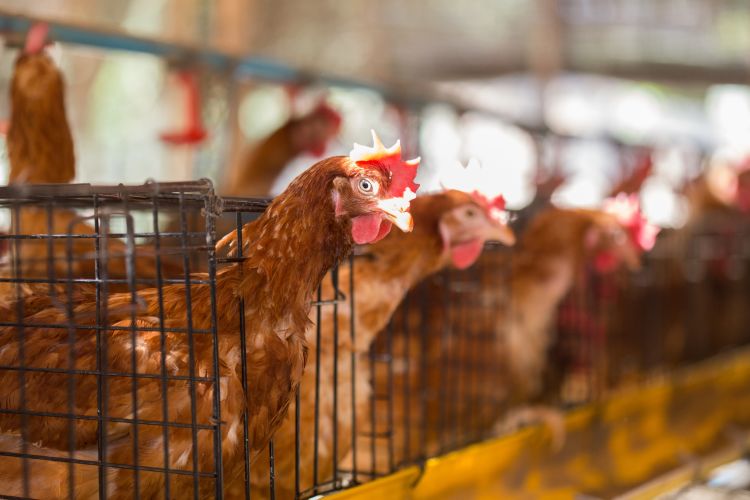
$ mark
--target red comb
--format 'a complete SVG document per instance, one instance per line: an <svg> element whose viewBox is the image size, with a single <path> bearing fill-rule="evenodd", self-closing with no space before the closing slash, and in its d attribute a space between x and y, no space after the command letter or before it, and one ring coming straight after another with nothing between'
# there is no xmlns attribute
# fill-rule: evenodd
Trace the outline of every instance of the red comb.
<svg viewBox="0 0 750 500"><path fill-rule="evenodd" d="M647 251L653 248L659 229L658 227L649 223L640 210L640 204L637 194L628 195L621 193L616 197L605 200L603 204L604 211L615 216L620 224L625 227L634 243L643 251Z"/></svg>
<svg viewBox="0 0 750 500"><path fill-rule="evenodd" d="M387 172L391 180L389 194L394 197L404 197L409 190L412 196L420 186L414 182L419 164L420 158L404 161L401 157L401 148L399 140L391 148L385 148L376 133L372 129L373 147L363 146L355 143L349 158L362 168L378 168Z"/></svg>
<svg viewBox="0 0 750 500"><path fill-rule="evenodd" d="M506 206L506 200L502 195L498 195L492 198L488 197L477 190L474 190L471 194L475 201L484 209L488 216L497 221L503 222L504 218L503 216Z"/></svg>
<svg viewBox="0 0 750 500"><path fill-rule="evenodd" d="M28 31L24 48L24 52L28 54L35 54L42 51L46 44L49 27L46 23L35 23Z"/></svg>
<svg viewBox="0 0 750 500"><path fill-rule="evenodd" d="M443 171L440 185L445 189L456 189L470 194L477 204L484 209L488 216L501 224L507 223L505 213L506 201L502 194L492 195L498 191L490 191L489 188L496 183L489 171L485 170L476 158L471 158L466 166L457 161L454 168Z"/></svg>

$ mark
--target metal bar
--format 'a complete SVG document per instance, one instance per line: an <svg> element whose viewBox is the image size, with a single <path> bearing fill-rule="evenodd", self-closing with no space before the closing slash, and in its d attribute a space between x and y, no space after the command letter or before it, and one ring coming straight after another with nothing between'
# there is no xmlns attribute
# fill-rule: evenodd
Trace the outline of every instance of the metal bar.
<svg viewBox="0 0 750 500"><path fill-rule="evenodd" d="M25 34L34 22L42 21L50 25L50 38L60 42L88 46L106 50L118 50L148 54L167 59L195 61L203 65L209 65L221 71L234 69L236 75L283 82L294 82L317 81L327 85L369 89L386 96L391 100L419 105L427 104L427 100L416 93L409 95L378 83L371 83L334 75L313 75L307 72L297 70L287 65L257 56L249 56L245 57L212 49L204 45L189 45L136 36L121 30L104 30L82 25L60 22L53 19L37 17L33 18L6 8L0 10L0 31L7 33Z"/></svg>
<svg viewBox="0 0 750 500"><path fill-rule="evenodd" d="M20 234L4 235L4 239L17 240L43 240L56 239L73 240L80 239L84 240L89 239L96 239L96 235L90 234L56 233L50 232L42 234ZM132 233L110 233L109 238L144 238L153 236L153 232L134 232ZM53 260L89 260L91 255L95 255L95 252L90 254L82 254L83 258L75 255L60 257L54 257ZM183 237L182 233L174 232L166 232L161 235L164 237ZM163 249L164 254L172 254L176 255L180 254L180 249ZM201 237L205 236L205 232L188 232L184 234L194 237ZM41 198L34 203L53 201L56 198ZM107 215L111 216L118 215L127 215L121 213L108 211ZM199 248L208 250L211 246L203 246ZM84 220L91 217L81 217L80 220Z"/></svg>
<svg viewBox="0 0 750 500"><path fill-rule="evenodd" d="M161 374L138 373L126 372L112 372L93 370L83 370L81 369L69 370L62 368L48 368L26 367L21 367L10 365L0 365L0 369L11 371L39 373L51 373L81 375L98 375L110 377L118 377L138 379L161 379ZM191 378L185 375L168 375L167 379L171 381L188 381L193 380L197 382L208 383L212 382L214 378L208 377L197 377ZM0 409L0 413L9 410Z"/></svg>
<svg viewBox="0 0 750 500"><path fill-rule="evenodd" d="M465 379L466 375L466 366L465 362L466 352L466 341L468 333L466 326L466 297L467 293L462 281L460 290L456 294L453 304L454 308L457 309L456 322L452 338L455 348L451 351L455 358L452 368L456 371L455 376L451 377L454 381L453 387L454 391L453 395L448 398L450 425L452 437L451 442L452 449L458 448L461 444L462 404L461 397L466 392L462 392L462 383ZM464 280L466 276L466 271L459 273L459 279Z"/></svg>
<svg viewBox="0 0 750 500"><path fill-rule="evenodd" d="M370 414L371 426L370 443L371 465L370 477L374 480L377 476L376 453L376 439L377 433L376 424L377 420L376 407L376 396L378 387L377 382L375 366L376 356L376 348L374 343L370 345L369 354L370 379L372 384L370 399Z"/></svg>
<svg viewBox="0 0 750 500"><path fill-rule="evenodd" d="M115 332L120 331L153 332L159 330L151 327L139 327L132 329L128 327L118 327L114 326L100 327L85 325L77 325L76 330L94 330ZM67 329L67 325L63 324L55 324L12 322L0 322L0 327L8 326L15 327L42 327L52 329ZM191 332L187 329L183 328L165 328L165 332L174 333L212 334L210 330L197 329ZM95 370L77 370L83 373L99 373ZM55 369L26 368L27 371L42 370L53 370ZM137 374L137 377L147 377L149 374ZM126 374L123 376L136 376ZM176 376L170 376L176 380Z"/></svg>
<svg viewBox="0 0 750 500"><path fill-rule="evenodd" d="M222 435L221 399L221 381L219 347L219 330L216 291L216 265L215 234L216 230L215 221L215 215L212 210L214 203L214 197L212 192L206 197L205 216L206 234L209 248L207 257L211 303L211 328L214 332L213 341L214 388L213 395L213 413L212 418L215 426L214 435L214 467L216 475L215 484L216 499L224 498ZM239 247L243 246L240 239Z"/></svg>
<svg viewBox="0 0 750 500"><path fill-rule="evenodd" d="M273 439L271 439L268 446L269 452L269 496L270 500L275 500L275 450L274 443Z"/></svg>
<svg viewBox="0 0 750 500"><path fill-rule="evenodd" d="M26 415L21 415L21 440L23 484L23 496L28 497L30 492L29 487L29 468L27 456L28 452L28 419ZM14 278L21 280L21 252L20 243L17 239L14 243L14 250L15 254L12 260ZM25 331L23 325L17 329L17 339L19 346L19 366L24 367L26 362L25 359ZM25 371L19 371L19 391L20 407L26 411L26 390ZM24 306L19 282L15 286L16 298L16 312L20 323L24 315ZM13 206L14 220L14 228L16 233L21 232L21 224L20 209L18 205Z"/></svg>
<svg viewBox="0 0 750 500"><path fill-rule="evenodd" d="M106 467L101 465L107 461L106 442L107 431L104 419L106 413L107 397L106 380L104 376L103 355L106 351L107 340L102 341L100 326L106 322L108 297L106 281L99 278L106 275L106 256L103 267L101 257L99 199L95 194L93 198L94 210L94 231L97 237L94 241L97 256L95 260L96 296L96 326L95 330L96 340L97 402L97 419L98 423L97 442L97 457L99 464L97 468L99 487L99 497L104 500L107 496L107 489L108 481Z"/></svg>
<svg viewBox="0 0 750 500"><path fill-rule="evenodd" d="M357 380L356 363L357 351L356 347L355 316L356 312L355 307L355 284L354 280L355 268L355 260L354 255L350 255L349 260L349 278L350 326L351 357L350 361L351 365L351 445L352 467L352 484L358 484L357 473L358 469L357 464L357 437L356 384Z"/></svg>
<svg viewBox="0 0 750 500"><path fill-rule="evenodd" d="M195 363L196 365L194 338L193 332L192 301L190 266L189 255L187 251L185 236L181 240L182 249L184 253L183 258L183 264L185 284L185 302L187 322L188 348L189 383L191 414L192 445L191 449L193 476L193 496L194 500L199 500L198 452L197 415L197 397L195 383ZM179 195L179 217L180 227L183 234L187 233L187 224L182 194Z"/></svg>
<svg viewBox="0 0 750 500"><path fill-rule="evenodd" d="M336 486L338 479L338 365L339 361L338 356L338 339L339 335L338 314L338 303L334 300L333 307L333 386L333 408L332 421L333 427L332 460L333 482ZM339 278L338 265L334 265L330 272L335 298L339 295Z"/></svg>
<svg viewBox="0 0 750 500"><path fill-rule="evenodd" d="M131 302L136 305L138 300L135 282L135 242L132 236L134 229L134 222L128 210L128 198L124 196L124 203L126 226L126 230L129 235L126 240L127 249L126 268L126 275L129 281ZM134 474L134 493L136 498L140 498L140 470L139 435L140 431L138 421L138 386L136 378L131 378L131 385L132 411L135 421L132 426L133 438L133 460L135 465ZM136 315L135 308L131 308L130 317L131 345L131 364L133 373L137 373L137 354L136 350L137 340L137 333L134 328L136 323ZM109 247L105 247L105 251L109 251Z"/></svg>
<svg viewBox="0 0 750 500"><path fill-rule="evenodd" d="M70 198L78 197L81 204L89 207L92 195L99 197L100 202L113 201L121 204L123 196L128 196L134 201L148 202L153 195L163 195L167 198L172 197L176 202L181 195L185 197L185 202L192 201L199 205L203 202L203 196L213 191L213 183L208 179L201 179L196 181L176 182L159 182L149 181L140 185L94 185L85 183L75 184L12 184L0 187L0 199L7 198L18 200L35 197ZM0 31L4 30L8 16L2 12L0 7Z"/></svg>
<svg viewBox="0 0 750 500"><path fill-rule="evenodd" d="M388 461L388 473L394 472L394 457L395 453L394 444L395 437L394 428L394 372L393 361L394 357L393 352L393 321L391 320L386 328L386 337L388 357L387 366L387 421L388 435L387 439Z"/></svg>
<svg viewBox="0 0 750 500"><path fill-rule="evenodd" d="M49 455L42 455L23 453L0 451L0 456L7 456L7 457L63 463L71 463L79 465L102 466L116 469L162 473L166 472L177 475L190 476L192 472L179 469L174 469L141 465L124 464L105 461L101 462L97 460L75 459L71 459L63 457L57 457ZM198 476L210 478L214 476L214 473L209 473L201 472ZM27 496L22 498L30 498Z"/></svg>
<svg viewBox="0 0 750 500"><path fill-rule="evenodd" d="M315 365L315 392L314 415L314 432L313 455L313 483L314 487L313 491L317 494L317 489L319 473L319 429L320 407L320 375L321 331L321 321L322 317L321 306L317 304L316 309L316 342ZM317 301L320 302L322 298L322 288L319 284L317 294Z"/></svg>
<svg viewBox="0 0 750 500"><path fill-rule="evenodd" d="M69 282L66 288L67 296L67 304L66 313L68 324L68 371L74 369L75 365L75 339L76 335L74 314L73 309L73 293L72 284ZM68 382L67 386L68 396L67 408L69 414L75 414L75 409L74 405L75 397L75 377L68 372ZM76 446L76 436L74 420L68 418L68 453L70 458L73 458ZM71 463L68 468L68 492L71 499L75 497L75 482L74 467ZM69 238L66 242L66 253L68 257L72 256L73 252L73 240ZM72 279L73 273L73 260L69 258L67 268L68 277ZM51 206L47 205L48 223L48 228L53 227ZM48 273L50 273L50 279L54 279L54 263L48 267ZM75 221L70 221L68 228L68 233L72 233ZM51 238L48 244L51 249L53 245ZM49 288L53 288L51 284Z"/></svg>
<svg viewBox="0 0 750 500"><path fill-rule="evenodd" d="M164 301L161 262L159 251L161 247L161 242L159 224L159 201L156 195L153 198L152 219L154 238L157 289L158 315L160 338L162 409L163 420L165 423L169 421L169 400L168 379L166 366L167 362L167 352L166 342L167 334L165 330L164 305ZM164 466L167 468L170 462L169 439L169 428L164 425L162 434L163 446ZM165 485L165 498L171 498L170 491L170 480L169 473L167 470L164 477Z"/></svg>
<svg viewBox="0 0 750 500"><path fill-rule="evenodd" d="M428 392L427 390L428 378L427 372L428 368L428 350L429 346L428 331L428 314L430 304L425 284L421 284L419 288L420 326L419 330L420 340L420 366L419 370L420 418L421 424L419 458L424 461L427 457L427 439L429 423L428 420Z"/></svg>
<svg viewBox="0 0 750 500"><path fill-rule="evenodd" d="M300 394L300 386L298 386L295 392L295 455L294 459L295 489L294 499L296 500L300 498L300 461L301 447L300 424L301 413L300 406L301 401Z"/></svg>
<svg viewBox="0 0 750 500"><path fill-rule="evenodd" d="M44 284L66 284L70 283L79 284L102 284L102 278L92 278L56 279L52 280L47 278L0 278L0 283L24 283L31 284L35 283ZM156 279L135 279L136 285L156 285ZM162 284L183 284L184 280L169 278L162 278ZM126 284L131 283L126 279L107 279L108 284ZM210 280L203 280L197 279L192 281L192 285L210 285ZM0 322L0 326L5 325L11 326L16 324L14 323ZM211 330L201 330L205 333L211 333ZM178 331L172 327L171 331ZM195 329L194 333L201 331ZM81 327L86 327L86 325L81 325ZM185 334L187 329L183 329Z"/></svg>
<svg viewBox="0 0 750 500"><path fill-rule="evenodd" d="M442 351L441 359L440 363L442 368L440 377L441 381L438 393L439 403L437 431L439 435L438 442L439 449L441 453L446 451L446 444L445 439L448 415L447 414L447 402L450 383L450 364L448 344L451 340L451 323L452 317L449 313L449 309L451 305L451 272L447 268L443 273L443 291L442 295L443 309L445 316L441 333Z"/></svg>
<svg viewBox="0 0 750 500"><path fill-rule="evenodd" d="M411 296L407 294L402 303L402 328L404 340L404 349L403 356L405 360L403 378L404 403L403 418L404 437L403 450L403 458L397 465L402 465L410 462L411 458L410 442L411 440L411 393L410 388L411 382L410 378L411 352L411 340L409 318Z"/></svg>
<svg viewBox="0 0 750 500"><path fill-rule="evenodd" d="M240 334L241 358L241 368L243 392L246 398L249 393L249 386L247 368L247 346L245 318L245 306L244 297L240 296L238 300L239 314L238 313ZM244 463L245 499L249 500L251 495L249 425L247 408L243 413L243 443ZM238 243L236 247L237 256L242 258L244 246L242 243L244 240L243 232L242 215L239 211L235 216ZM238 270L242 275L242 267Z"/></svg>
<svg viewBox="0 0 750 500"><path fill-rule="evenodd" d="M193 425L176 421L172 422L165 422L158 420L139 419L119 417L107 417L103 418L95 416L36 410L27 410L1 409L1 414L40 416L88 421L97 421L101 420L105 422L144 425L191 429ZM195 426L199 429L211 430L215 428L212 424L198 424Z"/></svg>
<svg viewBox="0 0 750 500"><path fill-rule="evenodd" d="M215 50L203 44L192 44L178 43L137 36L122 30L111 29L105 30L81 24L65 23L58 20L36 16L32 17L3 7L0 11L0 30L6 34L25 35L32 23L41 21L49 24L51 38L60 42L93 47L105 50L116 50L142 53L173 60L191 60L198 64L211 66L220 71L233 70L236 76L283 82L318 82L325 85L352 88L363 88L379 93L392 102L411 107L419 107L434 103L446 104L460 110L477 111L494 116L503 121L511 123L533 134L551 133L545 126L520 122L495 110L480 106L465 99L457 99L444 92L435 92L412 81L410 91L405 91L403 86L395 86L387 82L365 81L350 78L342 75L320 74L296 69L286 64L258 56L247 56ZM606 140L615 141L610 136L604 136Z"/></svg>

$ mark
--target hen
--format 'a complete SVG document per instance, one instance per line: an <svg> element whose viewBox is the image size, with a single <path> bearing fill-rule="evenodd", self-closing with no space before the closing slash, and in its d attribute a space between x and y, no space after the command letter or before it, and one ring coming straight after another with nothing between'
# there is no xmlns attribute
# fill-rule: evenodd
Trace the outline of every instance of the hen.
<svg viewBox="0 0 750 500"><path fill-rule="evenodd" d="M315 361L308 366L300 385L299 478L295 477L295 416L291 410L274 437L275 449L276 498L295 498L295 478L302 492L313 493L313 487L334 479L333 469L351 451L353 418L362 419L370 405L369 365L367 355L371 343L379 331L384 328L407 291L427 276L449 265L465 269L477 259L486 240L497 240L509 245L514 243L513 233L502 220L493 217L487 209L486 200L454 189L445 192L416 198L410 205L416 229L410 234L392 233L382 241L364 248L365 255L354 260L353 269L342 267L338 279L345 294L354 293L354 337L351 328L351 304L347 303L338 306L337 344L334 348L333 310L325 308L320 318L321 334L317 340L315 328L308 329L307 338L311 346L318 346ZM268 490L268 474L267 461L262 461L252 470L253 498L265 498ZM336 296L330 281L325 280L323 290L323 297ZM352 415L352 392L353 383L356 397ZM342 462L345 469L350 465L350 457ZM349 287L352 277L355 288L353 292ZM318 411L316 428L316 398Z"/></svg>
<svg viewBox="0 0 750 500"><path fill-rule="evenodd" d="M604 211L579 209L575 210L552 209L540 215L531 225L511 263L509 323L496 331L508 352L509 365L516 386L526 398L536 396L542 388L542 380L548 352L554 337L550 330L559 305L575 286L586 286L581 281L585 270L593 268L599 274L611 273L624 266L632 270L640 268L640 252L652 248L657 230L645 222L634 198L619 197L606 203Z"/></svg>
<svg viewBox="0 0 750 500"><path fill-rule="evenodd" d="M347 255L354 243L370 243L386 237L393 223L403 230L411 230L412 220L407 210L414 195L417 161L403 162L398 145L386 150L374 134L375 148L356 146L349 157L333 157L319 162L295 179L285 192L276 198L261 217L245 226L241 243L236 232L225 236L219 244L235 247L242 244L248 259L216 273L215 288L209 284L174 285L112 296L106 306L108 331L99 350L90 326L95 326L96 303L87 301L76 305L69 315L75 320L75 330L27 326L24 330L24 358L20 358L18 331L11 327L0 329L0 366L37 368L33 371L1 370L0 383L6 387L0 422L3 432L23 432L24 444L85 454L95 453L101 431L107 462L125 466L109 468L105 474L105 491L99 492L98 478L86 476L74 484L68 483L68 465L43 464L45 476L32 475L31 496L49 498L53 491L72 489L76 497L86 498L100 494L120 499L139 494L145 498L221 494L211 475L217 473L212 451L215 446L222 450L223 476L228 491L243 487L242 420L247 415L249 429L248 444L254 455L265 446L282 421L302 374L307 357L306 329L313 294L328 269ZM106 373L144 374L135 384L130 377L105 376L106 402L97 408L97 377L84 372L72 377L55 369L95 370L98 357ZM4 458L0 467L0 482L5 494L22 494L19 459ZM66 324L66 314L53 307L24 319L29 324ZM98 430L96 418L71 421L58 412L70 405L73 414L95 417L99 409L105 417L106 429ZM247 328L247 380L242 380L240 322ZM211 331L214 320L219 336L181 333L187 331ZM54 416L16 415L17 411L51 412ZM168 429L144 423L169 421ZM237 298L244 300L245 311L238 310ZM208 280L207 275L194 275L191 280ZM137 465L153 469L135 471L129 466ZM220 433L211 430L220 417ZM212 383L217 375L221 381L220 389ZM220 415L214 415L214 405L220 404ZM55 385L69 390L49 391ZM159 353L162 341L167 355ZM162 369L170 376L164 382Z"/></svg>
<svg viewBox="0 0 750 500"><path fill-rule="evenodd" d="M19 186L18 196L24 198L23 184L58 184L71 182L75 175L74 146L65 111L64 79L54 62L44 51L47 29L45 24L37 24L32 27L28 35L25 47L16 62L10 89L11 115L7 144L11 170L9 180L11 184ZM16 265L21 276L27 278L66 277L71 273L74 278L95 277L95 229L74 211L63 209L51 203L46 207L22 205L11 214L13 222L12 234L25 236L38 235L91 235L91 238L56 238L50 243L50 239L21 239L4 246ZM107 244L109 276L114 279L128 277L127 261L132 253L135 274L140 278L152 278L156 276L155 254L153 248L141 246L131 250L120 240L109 238ZM15 285L0 281L0 307L11 307L17 299ZM21 295L26 297L49 290L48 284L27 285L21 291ZM182 275L182 267L162 259L162 275ZM0 274L7 276L12 273L8 262L0 265ZM68 243L72 252L68 258Z"/></svg>
<svg viewBox="0 0 750 500"><path fill-rule="evenodd" d="M47 26L37 23L29 32L24 49L16 61L10 89L11 111L10 123L7 136L7 146L10 163L10 183L67 183L73 180L75 173L75 159L72 135L67 121L64 99L64 82L62 76L44 50Z"/></svg>
<svg viewBox="0 0 750 500"><path fill-rule="evenodd" d="M228 196L253 196L262 197L269 196L273 184L288 163L304 151L320 157L324 152L327 144L338 132L341 122L341 115L323 103L306 116L291 119L249 152L230 174L230 181L225 187L224 193Z"/></svg>
<svg viewBox="0 0 750 500"><path fill-rule="evenodd" d="M687 218L681 227L667 230L659 239L652 253L650 279L647 286L632 286L625 290L617 322L627 334L628 344L617 346L630 354L631 366L622 366L621 378L635 378L654 371L674 367L687 361L695 361L745 341L747 330L745 326L750 319L747 308L746 283L742 278L743 242L750 230L750 221L743 209L747 199L747 172L742 172L742 167L714 163L697 177L687 182L683 189L687 207ZM636 311L648 320L634 332L631 319ZM649 356L635 356L645 343L658 345L659 349L652 349Z"/></svg>
<svg viewBox="0 0 750 500"><path fill-rule="evenodd" d="M377 370L374 392L393 386L391 401L375 401L375 441L359 447L358 468L378 475L388 473L395 466L426 458L506 429L510 422L517 423L516 410L506 413L509 404L525 403L534 399L541 389L548 351L554 338L550 330L559 305L574 285L584 267L598 260L609 265L620 263L636 268L639 261L635 244L628 239L626 230L614 216L601 211L549 208L535 216L517 246L510 252L494 249L483 252L473 272L436 277L409 300L413 304L427 304L396 313L406 315L407 328L381 332L376 341L377 355L393 355L392 370ZM555 423L556 417L542 407L525 407L517 413L525 419ZM366 416L358 428L367 428L370 417Z"/></svg>

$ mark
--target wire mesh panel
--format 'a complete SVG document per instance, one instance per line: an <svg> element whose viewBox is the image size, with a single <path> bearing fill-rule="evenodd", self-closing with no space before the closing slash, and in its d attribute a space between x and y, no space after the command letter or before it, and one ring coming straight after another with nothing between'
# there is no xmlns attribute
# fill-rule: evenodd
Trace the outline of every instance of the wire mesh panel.
<svg viewBox="0 0 750 500"><path fill-rule="evenodd" d="M561 293L538 296L528 293L529 283L539 282L541 290L555 289L554 273L539 263L530 263L544 270L529 278L520 254L501 247L488 246L476 265L465 271L447 270L428 279L408 294L390 322L371 345L367 361L372 394L366 407L357 414L357 475L367 479L383 476L403 467L515 429L526 424L549 425L554 440L563 439L561 410L603 398L620 385L641 381L749 342L747 304L750 297L748 227L734 222L730 227L714 221L685 231L666 232L653 251L642 256L639 269L600 270L593 259L569 278Z"/></svg>
<svg viewBox="0 0 750 500"><path fill-rule="evenodd" d="M188 491L196 497L203 492L222 495L220 406L216 295L217 264L214 248L214 221L218 204L209 182L153 184L136 187L92 187L87 185L11 187L0 190L0 208L10 223L8 232L0 237L5 244L0 282L0 377L8 391L0 406L1 447L4 494L27 497L105 497L122 494L125 486L135 497L156 485L169 498L172 491Z"/></svg>
<svg viewBox="0 0 750 500"><path fill-rule="evenodd" d="M251 422L243 411L240 430L228 423L237 408L227 410L220 391L227 376L240 378L245 395L253 394L252 369L254 350L244 312L253 306L250 299L231 290L249 250L238 244L234 253L215 249L216 235L235 230L242 241L268 200L218 199L208 182L131 187L41 186L2 189L0 204L9 228L0 238L3 251L0 278L0 376L11 394L0 403L1 494L28 497L110 497L124 494L139 497L305 497L339 488L358 479L343 476L338 463L351 446L354 429L355 367L354 287L353 262L331 271L322 284L309 316L313 321L307 336L311 346L310 366L284 423L264 454L252 448ZM240 456L223 465L222 439L242 442Z"/></svg>
<svg viewBox="0 0 750 500"><path fill-rule="evenodd" d="M304 498L341 488L345 483L337 465L352 438L350 428L353 424L351 413L352 401L355 396L352 373L354 354L351 348L355 341L355 332L353 322L354 280L351 261L331 270L320 285L309 315L311 322L306 334L309 351L306 368L296 395L266 451L256 455L250 448L248 440L248 421L243 422L244 487L226 492L229 498ZM245 212L247 201L238 199L224 199L222 203L223 215L219 225L224 230L237 229L242 239L243 224L255 216ZM247 256L240 247L234 256L218 258L219 263L234 263L246 260ZM253 380L247 376L248 359L244 354L241 363L246 391L251 391ZM243 333L240 352L253 352ZM239 332L245 332L244 316L239 314ZM241 297L236 306L242 312L248 305Z"/></svg>
<svg viewBox="0 0 750 500"><path fill-rule="evenodd" d="M640 373L664 372L679 366L702 360L750 341L750 316L747 305L750 295L750 227L747 222L727 214L710 214L706 218L681 230L669 231L662 236L653 251L645 256L642 269L619 286L618 305L608 326L612 343L608 357L611 361L610 385L632 380Z"/></svg>
<svg viewBox="0 0 750 500"><path fill-rule="evenodd" d="M196 349L214 352L216 331L213 279L216 270L212 241L213 194L209 182L132 187L94 188L86 185L3 188L0 192L0 206L11 221L2 270L1 376L8 393L0 409L5 472L15 481L4 481L5 492L26 497L40 497L53 486L63 498L83 491L104 496L113 495L109 477L113 474L124 476L137 495L142 483L161 479L166 490L175 482L191 481L197 493L200 484L221 492L218 400L214 401L209 418L201 418L194 410L188 420L170 416L169 391L175 391L194 408L199 395L218 382L218 367L210 354L202 373L196 371ZM207 451L214 458L212 467L201 467L189 453L175 465L168 462L170 437L190 433L194 450L199 432L210 434L217 447ZM172 343L188 344L188 358L183 362L172 359ZM190 303L195 295L206 295L203 318L190 317L197 309ZM188 229L185 218L191 211L203 214L200 229ZM187 311L185 321L171 321L175 306ZM144 450L143 441L159 435L160 446ZM208 269L208 274L199 276L191 274L195 268Z"/></svg>
<svg viewBox="0 0 750 500"><path fill-rule="evenodd" d="M310 352L300 387L268 447L253 449L252 423L242 406L230 408L222 392L231 376L240 381L246 399L253 394L254 341L244 312L253 308L252 298L232 291L251 249L239 244L232 253L215 247L217 236L234 230L242 241L268 201L216 198L208 182L131 187L45 186L0 189L0 218L8 224L0 239L0 381L5 391L0 403L0 494L18 497L109 497L121 495L147 497L307 498L359 484L427 459L509 431L529 422L560 426L559 409L599 399L619 385L662 373L750 341L748 312L750 236L747 226L720 219L662 236L655 249L642 257L640 269L604 272L586 261L561 274L519 251L489 244L473 268L438 272L405 296L371 293L382 281L373 271L374 254L361 251L325 276L311 307L306 338Z"/></svg>
<svg viewBox="0 0 750 500"><path fill-rule="evenodd" d="M390 324L376 339L370 350L371 377L373 394L368 412L356 415L360 424L358 452L360 473L369 477L382 476L406 465L412 464L483 439L489 435L500 409L501 394L496 394L495 389L502 387L498 382L504 375L505 366L498 362L501 346L495 340L503 328L502 317L508 314L510 304L507 284L510 254L506 248L491 246L475 266L465 271L444 271L425 281L409 294L394 315Z"/></svg>

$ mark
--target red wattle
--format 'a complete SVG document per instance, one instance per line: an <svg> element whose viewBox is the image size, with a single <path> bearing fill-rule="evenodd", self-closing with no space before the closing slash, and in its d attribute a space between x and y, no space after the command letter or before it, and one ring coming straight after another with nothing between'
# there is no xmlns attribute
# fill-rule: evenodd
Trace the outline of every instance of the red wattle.
<svg viewBox="0 0 750 500"><path fill-rule="evenodd" d="M392 227L392 222L385 220L381 222L378 234L375 239L370 242L373 243L377 242L381 240L388 235Z"/></svg>
<svg viewBox="0 0 750 500"><path fill-rule="evenodd" d="M613 252L609 251L605 251L600 253L595 257L594 264L596 270L600 273L608 273L613 271L616 269L619 262L619 258Z"/></svg>
<svg viewBox="0 0 750 500"><path fill-rule="evenodd" d="M376 240L380 234L381 228L382 216L378 214L373 214L369 215L363 215L352 218L352 236L355 243L360 244L370 243Z"/></svg>
<svg viewBox="0 0 750 500"><path fill-rule="evenodd" d="M450 247L451 257L454 266L458 269L465 269L471 266L477 259L481 253L483 246L483 242L479 239L475 239L470 241L453 245Z"/></svg>

